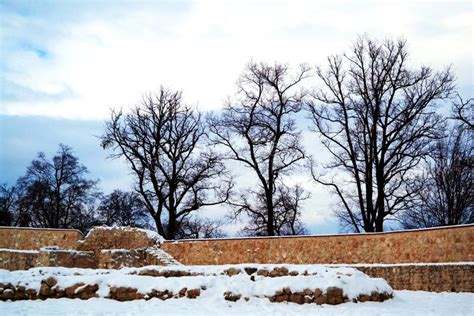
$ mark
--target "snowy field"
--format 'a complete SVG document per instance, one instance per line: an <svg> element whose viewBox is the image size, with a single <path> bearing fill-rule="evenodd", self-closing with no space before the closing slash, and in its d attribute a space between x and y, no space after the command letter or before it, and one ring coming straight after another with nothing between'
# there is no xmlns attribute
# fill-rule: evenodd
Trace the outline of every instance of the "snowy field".
<svg viewBox="0 0 474 316"><path fill-rule="evenodd" d="M434 293L419 291L395 291L394 299L379 303L374 302L356 303L347 303L335 306L310 304L300 305L292 303L271 303L267 300L254 298L247 302L240 301L233 303L225 301L221 298L205 297L193 300L187 299L175 299L163 301L155 298L147 301L142 300L123 302L100 298L87 300L69 299L52 299L44 301L32 301L0 302L0 315L195 315L316 315L424 315L447 315L452 316L459 315L474 316L474 293Z"/></svg>

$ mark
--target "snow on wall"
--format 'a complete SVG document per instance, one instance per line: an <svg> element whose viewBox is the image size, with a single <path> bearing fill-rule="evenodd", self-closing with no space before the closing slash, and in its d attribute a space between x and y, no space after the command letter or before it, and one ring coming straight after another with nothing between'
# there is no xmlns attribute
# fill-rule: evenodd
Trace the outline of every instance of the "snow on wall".
<svg viewBox="0 0 474 316"><path fill-rule="evenodd" d="M168 291L170 296L178 295L183 289L197 289L198 295L214 296L218 299L224 299L225 293L231 293L236 297L265 297L270 298L283 291L288 292L286 299L290 300L289 293L307 293L308 297L314 299L314 292L319 291L324 298L324 302L330 302L330 292L336 288L341 290L337 304L341 303L345 300L357 300L363 295L369 297L375 293L383 295L383 299L390 298L394 290L382 279L371 278L356 269L346 267L334 268L321 266L287 265L240 265L230 266L173 267L174 271L181 271L193 274L192 276L181 276L177 274L173 277L166 277L155 275L144 275L143 272L154 271L158 273L170 268L154 266L149 266L145 268L129 268L118 270L51 268L37 268L24 271L12 271L0 270L0 276L2 291L21 288L24 293L31 289L41 298L57 297L57 293L71 292L67 289L74 289L73 294L79 292L86 287L93 290L88 294L92 296L105 297L113 297L117 288L132 289L126 291L135 293L130 299L145 298L153 292L163 292ZM269 271L292 271L297 275L272 277L259 274L262 270ZM298 294L300 299L306 294ZM4 295L0 295L0 299L5 299ZM27 296L18 299L28 299Z"/></svg>

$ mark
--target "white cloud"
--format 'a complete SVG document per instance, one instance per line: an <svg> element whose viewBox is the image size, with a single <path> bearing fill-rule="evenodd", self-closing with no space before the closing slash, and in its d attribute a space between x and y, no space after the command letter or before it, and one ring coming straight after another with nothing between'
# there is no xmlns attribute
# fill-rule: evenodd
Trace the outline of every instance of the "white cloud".
<svg viewBox="0 0 474 316"><path fill-rule="evenodd" d="M303 1L287 2L197 1L176 9L173 5L118 5L110 10L104 6L95 8L78 6L66 12L62 20L56 21L49 15L38 14L25 17L12 9L2 15L2 39L6 42L2 64L5 70L2 79L46 96L62 95L66 91L72 91L63 98L42 98L32 101L19 95L13 100L4 99L8 91L2 88L0 114L23 115L37 115L87 119L101 119L107 116L110 107L134 105L143 93L155 89L161 84L184 90L187 101L198 104L204 109L218 109L227 95L235 92L234 82L249 59L290 62L293 66L301 62L322 63L328 54L339 53L348 47L357 34L365 32L378 36L403 35L409 40L415 61L428 61L437 67L453 63L462 85L472 84L472 6L466 11L464 4L438 8L438 3L366 3L354 5L349 2L335 2ZM427 36L423 31L429 21L422 19L423 13L430 14L430 20L441 20L438 32ZM76 17L69 12L78 10Z"/></svg>

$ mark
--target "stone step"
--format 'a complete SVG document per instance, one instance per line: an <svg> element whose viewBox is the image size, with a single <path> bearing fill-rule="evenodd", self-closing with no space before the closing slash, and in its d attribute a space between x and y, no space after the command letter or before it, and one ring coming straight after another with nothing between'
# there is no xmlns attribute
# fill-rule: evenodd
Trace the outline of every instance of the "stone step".
<svg viewBox="0 0 474 316"><path fill-rule="evenodd" d="M182 265L180 262L173 258L173 257L163 250L155 246L156 247L150 247L146 249L147 253L151 255L161 262L165 265Z"/></svg>

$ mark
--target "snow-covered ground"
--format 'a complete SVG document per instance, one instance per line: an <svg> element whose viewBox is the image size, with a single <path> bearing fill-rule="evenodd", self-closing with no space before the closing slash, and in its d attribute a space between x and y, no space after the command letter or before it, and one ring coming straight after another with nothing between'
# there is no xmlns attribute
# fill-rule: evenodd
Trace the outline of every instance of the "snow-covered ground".
<svg viewBox="0 0 474 316"><path fill-rule="evenodd" d="M298 315L369 315L373 316L380 315L447 315L451 316L464 315L474 316L474 293L434 293L419 291L395 291L394 298L381 303L371 302L357 303L347 303L335 306L310 304L300 305L292 303L271 303L266 299L251 298L249 302L239 301L234 303L225 301L220 297L204 297L192 300L188 299L172 299L164 301L155 298L147 301L141 300L122 302L101 298L85 300L71 299L51 299L43 301L30 301L0 302L0 315L7 315L158 315Z"/></svg>
<svg viewBox="0 0 474 316"><path fill-rule="evenodd" d="M320 289L324 294L329 287L337 287L343 290L344 294L351 300L362 294L370 295L372 292L392 294L392 289L385 280L378 278L371 278L356 269L348 267L328 267L321 265L288 265L256 264L242 264L238 265L202 266L148 266L141 268L123 268L118 270L51 267L34 268L27 270L14 271L0 270L0 282L20 286L40 292L41 281L53 276L56 282L54 288L63 289L79 283L86 284L98 284L98 290L96 294L100 297L108 297L111 287L131 287L146 295L154 290L162 291L167 290L177 293L183 288L193 289L206 288L202 296L215 296L223 301L223 293L227 291L247 297L258 296L271 296L287 287L293 292L302 291L306 289ZM197 274L193 276L173 277L162 277L146 275L138 275L144 271L184 271ZM296 276L282 276L273 278L255 275L258 268L268 270L279 269L295 272ZM244 270L249 267L255 268L253 282ZM241 273L230 277L226 275L226 269L234 269Z"/></svg>

